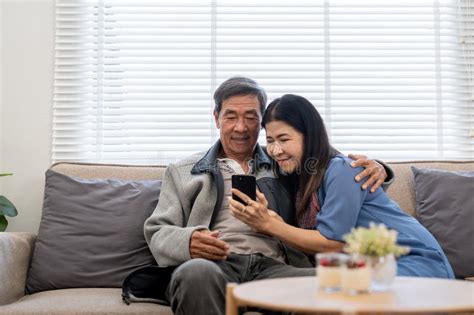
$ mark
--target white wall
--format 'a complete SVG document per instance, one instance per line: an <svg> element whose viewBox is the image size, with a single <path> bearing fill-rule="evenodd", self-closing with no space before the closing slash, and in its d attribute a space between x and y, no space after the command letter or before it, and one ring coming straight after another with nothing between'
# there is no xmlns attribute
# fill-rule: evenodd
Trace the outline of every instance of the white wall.
<svg viewBox="0 0 474 315"><path fill-rule="evenodd" d="M0 100L0 164L1 170L15 173L12 177L2 178L2 194L6 196L17 206L19 214L16 218L9 218L8 231L22 231L37 232L39 225L44 187L44 173L50 164L51 138L51 116L53 96L54 26L54 0L19 1L13 0L0 0L2 6L0 19L1 23L0 29L2 38L0 66L2 76Z"/></svg>

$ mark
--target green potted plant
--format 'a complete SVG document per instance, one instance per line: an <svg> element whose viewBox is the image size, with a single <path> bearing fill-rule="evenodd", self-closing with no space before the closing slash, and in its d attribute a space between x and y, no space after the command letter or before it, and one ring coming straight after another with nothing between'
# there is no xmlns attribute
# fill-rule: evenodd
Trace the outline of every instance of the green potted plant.
<svg viewBox="0 0 474 315"><path fill-rule="evenodd" d="M390 286L394 279L397 271L396 258L409 252L410 248L397 245L397 231L388 229L384 224L376 224L371 221L369 228L359 227L351 230L349 234L345 235L344 239L346 242L344 249L347 253L361 255L365 256L372 269L372 291L384 291Z"/></svg>
<svg viewBox="0 0 474 315"><path fill-rule="evenodd" d="M16 207L4 196L0 195L0 232L1 232L5 231L8 225L8 222L5 216L15 217L18 213ZM10 173L2 173L4 174L0 174L0 177L13 175Z"/></svg>

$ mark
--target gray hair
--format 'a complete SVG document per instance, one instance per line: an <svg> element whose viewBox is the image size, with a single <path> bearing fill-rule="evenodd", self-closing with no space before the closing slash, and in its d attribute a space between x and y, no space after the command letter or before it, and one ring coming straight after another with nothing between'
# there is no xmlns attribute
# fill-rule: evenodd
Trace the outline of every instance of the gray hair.
<svg viewBox="0 0 474 315"><path fill-rule="evenodd" d="M265 90L259 86L257 82L249 78L240 76L236 76L228 79L221 84L217 89L214 94L214 99L215 105L214 110L218 115L222 107L222 102L231 97L241 95L256 95L259 101L261 113L263 114L265 110L267 100L267 96Z"/></svg>

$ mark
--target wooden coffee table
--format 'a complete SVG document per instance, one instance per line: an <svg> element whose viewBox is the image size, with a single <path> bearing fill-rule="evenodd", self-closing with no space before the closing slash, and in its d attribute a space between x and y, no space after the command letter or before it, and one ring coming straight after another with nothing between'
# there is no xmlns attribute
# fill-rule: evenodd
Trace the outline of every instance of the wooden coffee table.
<svg viewBox="0 0 474 315"><path fill-rule="evenodd" d="M474 312L474 283L470 281L407 277L397 277L389 291L352 296L346 295L342 292L330 293L319 291L318 277L299 277L297 278L285 278L254 281L241 284L231 284L227 285L226 310L226 315L238 315L238 306L252 306L271 310L304 313L312 313L321 312L350 314L371 313L412 313L461 312Z"/></svg>

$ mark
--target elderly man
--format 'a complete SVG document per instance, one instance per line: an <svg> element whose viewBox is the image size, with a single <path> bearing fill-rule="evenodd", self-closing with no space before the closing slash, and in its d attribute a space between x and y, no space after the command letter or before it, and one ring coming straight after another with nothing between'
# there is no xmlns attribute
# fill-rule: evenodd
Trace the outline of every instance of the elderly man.
<svg viewBox="0 0 474 315"><path fill-rule="evenodd" d="M257 232L231 215L226 197L231 195L231 175L236 174L251 174L256 177L258 189L266 196L270 207L290 223L294 218L293 204L287 191L274 175L271 159L257 143L262 115L266 104L266 93L255 81L244 77L234 77L224 82L216 91L214 97L215 103L214 116L216 125L220 132L220 140L206 152L193 155L167 168L158 205L151 217L145 223L145 237L159 266L177 266L171 276L166 295L175 314L223 314L225 309L225 287L228 282L240 283L253 280L270 278L314 275L315 271L306 256L272 237ZM387 177L383 167L373 161L362 160L356 163L368 166L362 175L371 174L370 183L377 183Z"/></svg>

